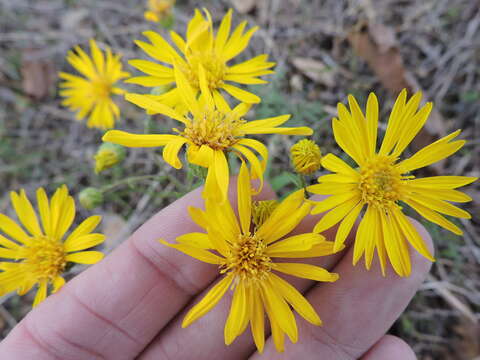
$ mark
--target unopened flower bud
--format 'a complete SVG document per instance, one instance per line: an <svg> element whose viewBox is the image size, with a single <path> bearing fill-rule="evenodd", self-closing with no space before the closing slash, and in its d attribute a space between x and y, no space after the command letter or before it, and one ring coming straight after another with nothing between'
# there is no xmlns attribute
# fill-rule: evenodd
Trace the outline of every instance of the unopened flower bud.
<svg viewBox="0 0 480 360"><path fill-rule="evenodd" d="M97 152L94 157L95 161L95 173L99 173L117 164L122 161L126 155L126 151L124 147L120 145L107 142L104 142L99 148Z"/></svg>
<svg viewBox="0 0 480 360"><path fill-rule="evenodd" d="M322 155L319 147L316 143L311 140L307 139L302 139L291 147L290 151L292 164L295 170L298 174L305 175L309 175L315 172L320 169L321 165L321 161Z"/></svg>
<svg viewBox="0 0 480 360"><path fill-rule="evenodd" d="M92 187L88 187L81 191L78 197L80 203L85 209L90 210L91 210L103 204L103 194L99 189Z"/></svg>
<svg viewBox="0 0 480 360"><path fill-rule="evenodd" d="M262 201L254 201L252 204L252 218L254 223L257 228L259 227L267 220L278 205L278 202L275 200L264 200Z"/></svg>

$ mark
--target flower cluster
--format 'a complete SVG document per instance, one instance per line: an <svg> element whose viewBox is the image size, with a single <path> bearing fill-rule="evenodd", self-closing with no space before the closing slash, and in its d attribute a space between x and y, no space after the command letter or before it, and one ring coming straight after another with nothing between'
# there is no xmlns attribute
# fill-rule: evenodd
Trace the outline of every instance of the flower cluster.
<svg viewBox="0 0 480 360"><path fill-rule="evenodd" d="M225 328L225 342L228 346L249 326L258 351L262 352L265 341L265 313L269 320L274 343L278 351L283 351L285 334L294 344L298 338L297 324L292 309L311 324L321 326L321 320L316 310L297 289L286 281L283 274L324 282L335 282L341 275L311 264L290 260L326 256L342 251L349 233L354 232L353 265L363 257L366 268L370 270L376 250L382 274L387 274L389 263L398 276L410 276L410 252L412 248L429 260L434 259L415 226L405 214L405 207L413 209L426 219L460 235L461 229L443 215L470 219L469 213L451 204L471 201L470 197L455 189L473 182L477 178L461 176L438 176L418 178L411 172L446 158L458 151L466 142L457 138L461 131L455 131L404 159L400 157L428 119L432 104L421 105L421 93L416 93L408 99L406 89L399 94L387 123L382 143L377 145L379 122L379 107L376 95L369 94L365 113L352 95L348 97L348 106L338 103L338 117L332 120L333 136L344 154L323 154L314 140L303 138L291 147L290 160L299 180L299 188L282 201L270 200L258 201L251 197L262 191L269 155L268 147L257 135L313 135L313 130L305 126L291 127L283 126L291 117L287 114L251 120L260 97L242 85L266 84L262 77L273 73L274 64L264 53L240 62L238 58L246 50L257 27L248 28L245 20L233 29L231 9L223 18L216 30L210 12L196 10L183 36L171 30L169 42L156 31L143 32L148 41L135 40L136 45L152 60L134 59L128 63L144 74L132 77L123 71L119 55L114 55L108 47L102 52L94 40L90 40L91 58L78 46L66 59L85 78L61 72L60 96L65 97L64 105L77 112L78 119L88 117L87 126L105 130L113 128L121 112L112 97L123 93L127 101L144 110L147 116L167 117L177 122L177 126L163 134L135 134L121 130L108 130L103 135L103 144L94 157L96 174L118 165L126 156L124 147L161 147L163 160L175 169L182 169L184 161L204 171L204 209L189 207L190 217L203 231L178 236L174 243L160 240L162 244L217 267L220 279L185 316L182 327L188 326L214 308L226 293L232 292L233 296ZM63 276L69 262L91 264L103 258L101 252L85 250L103 243L104 235L92 233L100 219L96 216L88 218L63 240L74 219L75 209L74 202L63 185L49 202L43 189L36 191L41 225L24 191L10 194L14 209L26 231L5 215L0 214L0 228L10 239L0 235L0 257L10 260L0 263L0 295L15 290L22 295L38 283L34 306L46 297L48 286L55 292L64 284ZM147 21L159 22L164 16L173 16L173 0L148 1ZM81 192L80 202L90 210L103 202L103 190L90 187ZM132 93L117 87L116 82L126 78L124 82L153 89L148 93ZM322 214L311 232L299 231L298 225L308 215ZM321 174L316 184L309 185L310 177L322 168L332 172ZM330 242L322 233L337 225L336 235ZM227 193L236 185L236 206L232 206ZM308 199L311 194L323 195L322 199ZM238 175L235 185L230 183L230 176Z"/></svg>

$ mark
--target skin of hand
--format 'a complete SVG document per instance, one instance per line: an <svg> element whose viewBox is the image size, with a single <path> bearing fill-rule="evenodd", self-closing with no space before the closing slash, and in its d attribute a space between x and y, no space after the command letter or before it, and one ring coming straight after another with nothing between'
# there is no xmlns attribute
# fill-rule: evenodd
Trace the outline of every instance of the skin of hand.
<svg viewBox="0 0 480 360"><path fill-rule="evenodd" d="M261 359L416 360L414 352L403 340L385 333L406 307L428 273L431 263L412 250L412 276L400 279L389 267L384 278L376 261L369 272L362 264L352 267L352 239L347 239L347 248L339 253L325 257L311 259L311 263L319 265L339 274L341 279L334 283L316 283L310 280L288 277L289 281L305 294L323 320L323 327L313 326L297 316L299 339L297 345L286 341L284 353L276 353L271 339L267 339L263 354L257 354L249 329L228 347L224 343L223 331L231 300L228 293L213 310L186 329L181 329L181 322L187 310L201 298L219 275L216 266L198 261L159 243L159 237L173 243L180 234L202 230L192 222L187 212L187 206L203 207L201 189L197 189L168 206L155 215L101 262L83 272L29 313L0 344L0 358L12 360L34 359L38 360L151 359ZM320 216L308 216L294 232L299 233L311 231ZM421 225L412 220L429 247L433 248L431 238ZM257 199L272 199L276 195L266 186ZM233 184L228 194L234 208L236 197ZM324 234L329 240L334 238L335 228Z"/></svg>

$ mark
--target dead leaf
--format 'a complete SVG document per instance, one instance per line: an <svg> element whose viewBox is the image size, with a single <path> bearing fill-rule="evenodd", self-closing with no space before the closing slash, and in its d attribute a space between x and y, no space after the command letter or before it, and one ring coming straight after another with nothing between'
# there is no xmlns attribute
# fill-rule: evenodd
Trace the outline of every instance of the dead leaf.
<svg viewBox="0 0 480 360"><path fill-rule="evenodd" d="M248 13L253 10L256 6L256 0L231 0L233 7L234 5L235 10L242 14L244 14Z"/></svg>
<svg viewBox="0 0 480 360"><path fill-rule="evenodd" d="M382 24L361 23L349 32L348 39L356 54L364 59L379 79L383 86L387 89L396 97L400 91L406 88L410 94L417 92L422 90L414 75L406 69L398 45L393 29ZM446 130L445 121L440 113L434 108L430 114L429 119L421 131L412 142L413 149L417 150L439 139L438 138L446 135ZM430 166L439 173L444 169L444 162L439 162Z"/></svg>
<svg viewBox="0 0 480 360"><path fill-rule="evenodd" d="M333 71L329 68L322 62L318 60L311 58L303 58L297 57L292 60L293 65L302 73L309 78L314 81L328 86L333 86L335 83L335 76Z"/></svg>
<svg viewBox="0 0 480 360"><path fill-rule="evenodd" d="M43 57L40 49L31 48L27 48L22 51L21 62L22 86L24 93L36 100L40 100L43 99L53 92L56 76L55 68L52 59Z"/></svg>
<svg viewBox="0 0 480 360"><path fill-rule="evenodd" d="M478 322L473 323L463 318L459 318L459 323L454 326L454 331L458 336L453 337L452 344L456 350L456 353L465 359L477 359L480 355L480 327Z"/></svg>

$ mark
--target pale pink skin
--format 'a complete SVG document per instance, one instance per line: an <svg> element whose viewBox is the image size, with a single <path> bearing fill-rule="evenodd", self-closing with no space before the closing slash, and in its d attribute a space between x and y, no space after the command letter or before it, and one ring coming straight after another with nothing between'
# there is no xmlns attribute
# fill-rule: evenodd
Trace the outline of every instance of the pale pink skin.
<svg viewBox="0 0 480 360"><path fill-rule="evenodd" d="M416 358L412 350L403 340L385 333L406 307L430 269L431 263L412 250L412 276L400 279L389 267L387 277L382 276L376 259L370 271L366 271L362 263L352 267L353 248L349 247L338 254L309 261L341 274L337 283L317 283L288 276L289 280L302 291L317 310L324 323L323 327L313 326L297 316L299 342L293 345L286 338L285 353L276 353L272 339L267 339L263 355L257 355L249 329L228 347L224 343L223 330L231 298L227 296L208 314L184 330L180 324L188 308L197 301L218 276L217 267L191 258L156 241L160 237L172 243L178 235L201 230L190 219L186 210L188 205L202 207L201 190L197 189L159 212L142 226L126 241L102 261L83 272L29 313L0 344L0 358L9 360L46 359L76 360L113 359L188 359L256 359L315 359L410 360ZM318 220L319 216L308 216L295 232L309 232ZM414 222L431 250L432 241L425 229ZM266 186L259 199L273 199L273 192ZM229 195L234 203L235 195L232 190ZM325 235L331 239L335 229Z"/></svg>

